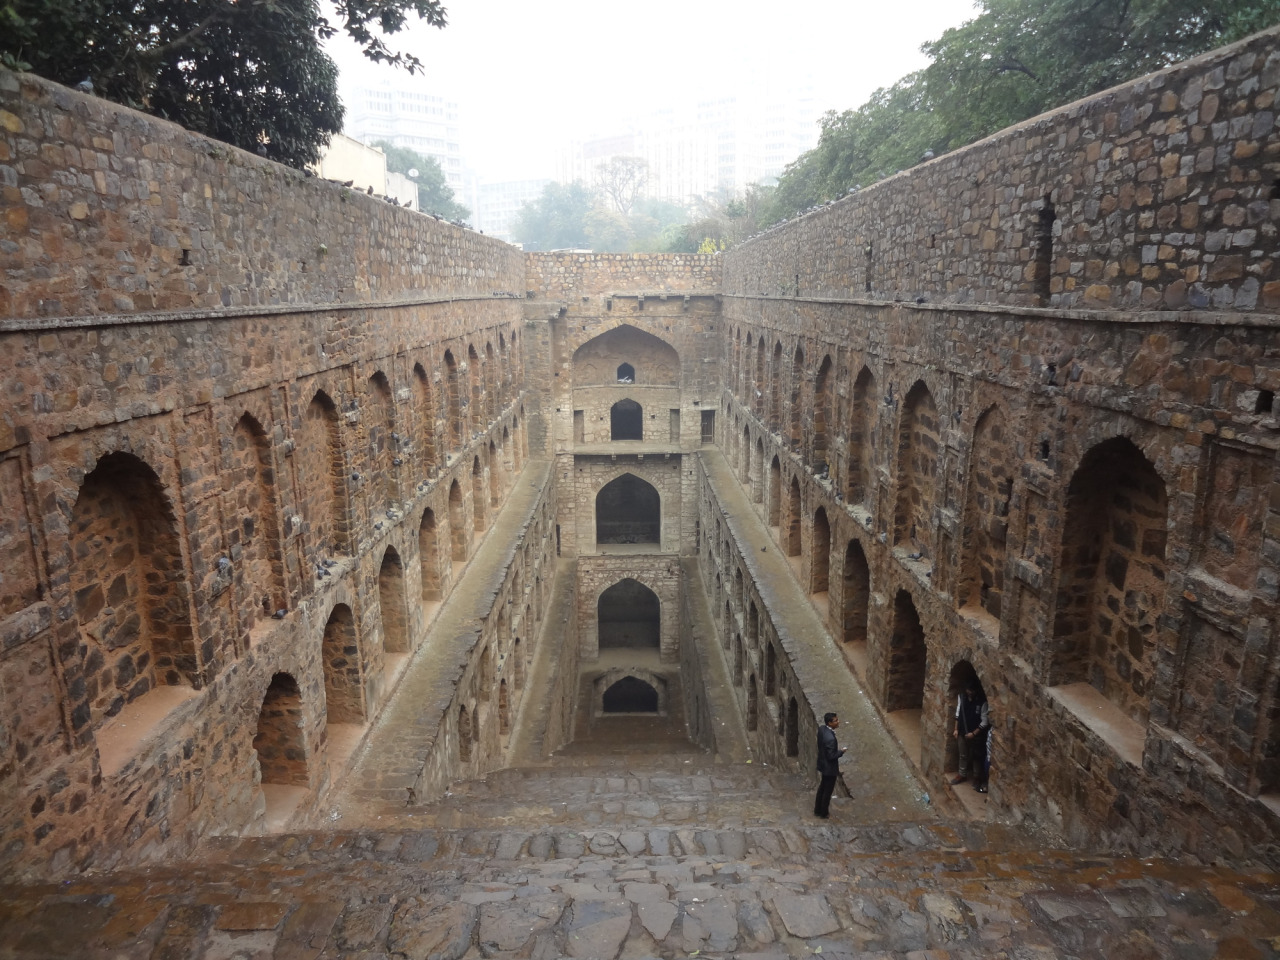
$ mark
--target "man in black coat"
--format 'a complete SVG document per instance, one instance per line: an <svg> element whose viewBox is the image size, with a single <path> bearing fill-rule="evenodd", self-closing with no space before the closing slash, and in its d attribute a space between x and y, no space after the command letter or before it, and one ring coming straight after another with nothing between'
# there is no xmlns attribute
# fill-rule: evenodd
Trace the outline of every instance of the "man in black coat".
<svg viewBox="0 0 1280 960"><path fill-rule="evenodd" d="M829 712L824 715L824 724L819 727L817 737L817 769L821 777L815 803L814 815L824 819L829 817L829 805L839 771L839 761L846 749L838 747L835 731L839 724L838 714Z"/></svg>

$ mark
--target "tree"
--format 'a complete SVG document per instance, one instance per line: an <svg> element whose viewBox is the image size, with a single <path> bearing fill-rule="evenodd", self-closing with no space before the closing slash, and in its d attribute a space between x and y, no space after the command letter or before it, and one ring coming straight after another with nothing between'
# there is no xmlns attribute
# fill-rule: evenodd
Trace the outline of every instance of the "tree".
<svg viewBox="0 0 1280 960"><path fill-rule="evenodd" d="M514 229L515 237L530 250L581 249L591 247L586 227L586 218L594 205L592 192L580 180L570 184L548 183L536 200L525 203L518 215Z"/></svg>
<svg viewBox="0 0 1280 960"><path fill-rule="evenodd" d="M470 209L458 202L453 189L448 183L442 168L435 158L420 154L408 148L397 146L385 140L374 141L372 145L381 148L386 155L388 171L409 175L411 170L417 172L413 177L418 187L419 209L426 213L436 213L448 219L466 220L471 214Z"/></svg>
<svg viewBox="0 0 1280 960"><path fill-rule="evenodd" d="M612 204L613 209L625 216L629 216L636 201L647 182L648 174L648 162L639 157L621 156L614 156L603 166L598 169L596 175L596 184L603 197Z"/></svg>
<svg viewBox="0 0 1280 960"><path fill-rule="evenodd" d="M298 167L315 161L330 135L341 128L342 110L336 91L337 68L321 48L321 41L343 30L353 37L371 59L417 69L421 63L411 55L393 52L372 30L396 33L413 13L438 27L446 22L439 0L338 0L336 19L326 17L315 0L4 0L0 10L0 62L72 86L88 80L98 95L170 119L196 131Z"/></svg>
<svg viewBox="0 0 1280 960"><path fill-rule="evenodd" d="M922 47L932 61L926 68L874 93L863 107L824 117L818 146L793 162L784 172L761 220L766 225L916 164L922 157L954 149L1052 108L1233 41L1280 21L1280 0L1121 0L1112 4L1094 0L979 0L979 15Z"/></svg>

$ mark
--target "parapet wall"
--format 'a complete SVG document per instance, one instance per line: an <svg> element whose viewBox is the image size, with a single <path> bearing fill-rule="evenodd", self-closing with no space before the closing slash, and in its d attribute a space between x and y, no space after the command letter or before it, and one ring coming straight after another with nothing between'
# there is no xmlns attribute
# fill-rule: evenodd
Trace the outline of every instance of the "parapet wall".
<svg viewBox="0 0 1280 960"><path fill-rule="evenodd" d="M1275 100L1280 61L1274 30L1016 125L972 146L931 160L766 233L734 250L725 260L725 295L985 302L1012 305L1156 310L1191 309L1250 311L1280 308L1280 245L1275 227L1280 156L1275 137Z"/></svg>
<svg viewBox="0 0 1280 960"><path fill-rule="evenodd" d="M578 252L532 253L526 255L527 294L537 300L554 300L620 292L661 294L714 293L720 289L722 257L714 255L675 254L621 254Z"/></svg>

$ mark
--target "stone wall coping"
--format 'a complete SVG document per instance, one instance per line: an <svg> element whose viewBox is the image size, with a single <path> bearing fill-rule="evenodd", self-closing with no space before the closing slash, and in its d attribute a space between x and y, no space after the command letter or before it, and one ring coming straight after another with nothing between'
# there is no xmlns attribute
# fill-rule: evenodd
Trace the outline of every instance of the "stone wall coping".
<svg viewBox="0 0 1280 960"><path fill-rule="evenodd" d="M768 301L857 306L879 308L900 308L921 311L997 315L1065 321L1140 325L1145 324L1189 323L1206 326L1221 326L1280 329L1280 314L1246 313L1227 311L1182 310L1126 311L1020 306L986 303L941 302L937 303L857 298L805 297L734 293L724 292L722 298L746 301Z"/></svg>
<svg viewBox="0 0 1280 960"><path fill-rule="evenodd" d="M521 300L517 294L494 293L467 295L445 295L374 301L342 301L253 305L189 310L134 313L91 314L67 317L32 318L28 317L0 318L0 333L45 332L65 329L197 321L228 320L250 317L279 316L340 311L349 309L376 310L472 301Z"/></svg>

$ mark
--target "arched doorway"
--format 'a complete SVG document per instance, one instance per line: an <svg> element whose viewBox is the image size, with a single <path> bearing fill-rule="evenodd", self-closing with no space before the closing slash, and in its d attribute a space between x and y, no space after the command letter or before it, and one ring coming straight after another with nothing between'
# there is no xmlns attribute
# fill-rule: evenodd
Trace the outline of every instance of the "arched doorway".
<svg viewBox="0 0 1280 960"><path fill-rule="evenodd" d="M659 649L661 645L661 604L657 595L647 586L631 578L626 578L615 583L600 594L597 604L598 649Z"/></svg>
<svg viewBox="0 0 1280 960"><path fill-rule="evenodd" d="M633 400L625 398L612 405L610 412L611 440L616 441L633 440L638 441L643 439L643 410L640 404Z"/></svg>
<svg viewBox="0 0 1280 960"><path fill-rule="evenodd" d="M652 485L630 473L620 476L602 487L596 498L596 544L626 544L649 543L657 544L661 542L661 505L659 493Z"/></svg>
<svg viewBox="0 0 1280 960"><path fill-rule="evenodd" d="M626 676L614 683L604 691L602 699L602 709L605 714L622 713L634 713L657 714L659 709L659 699L658 692L651 684L632 676Z"/></svg>

